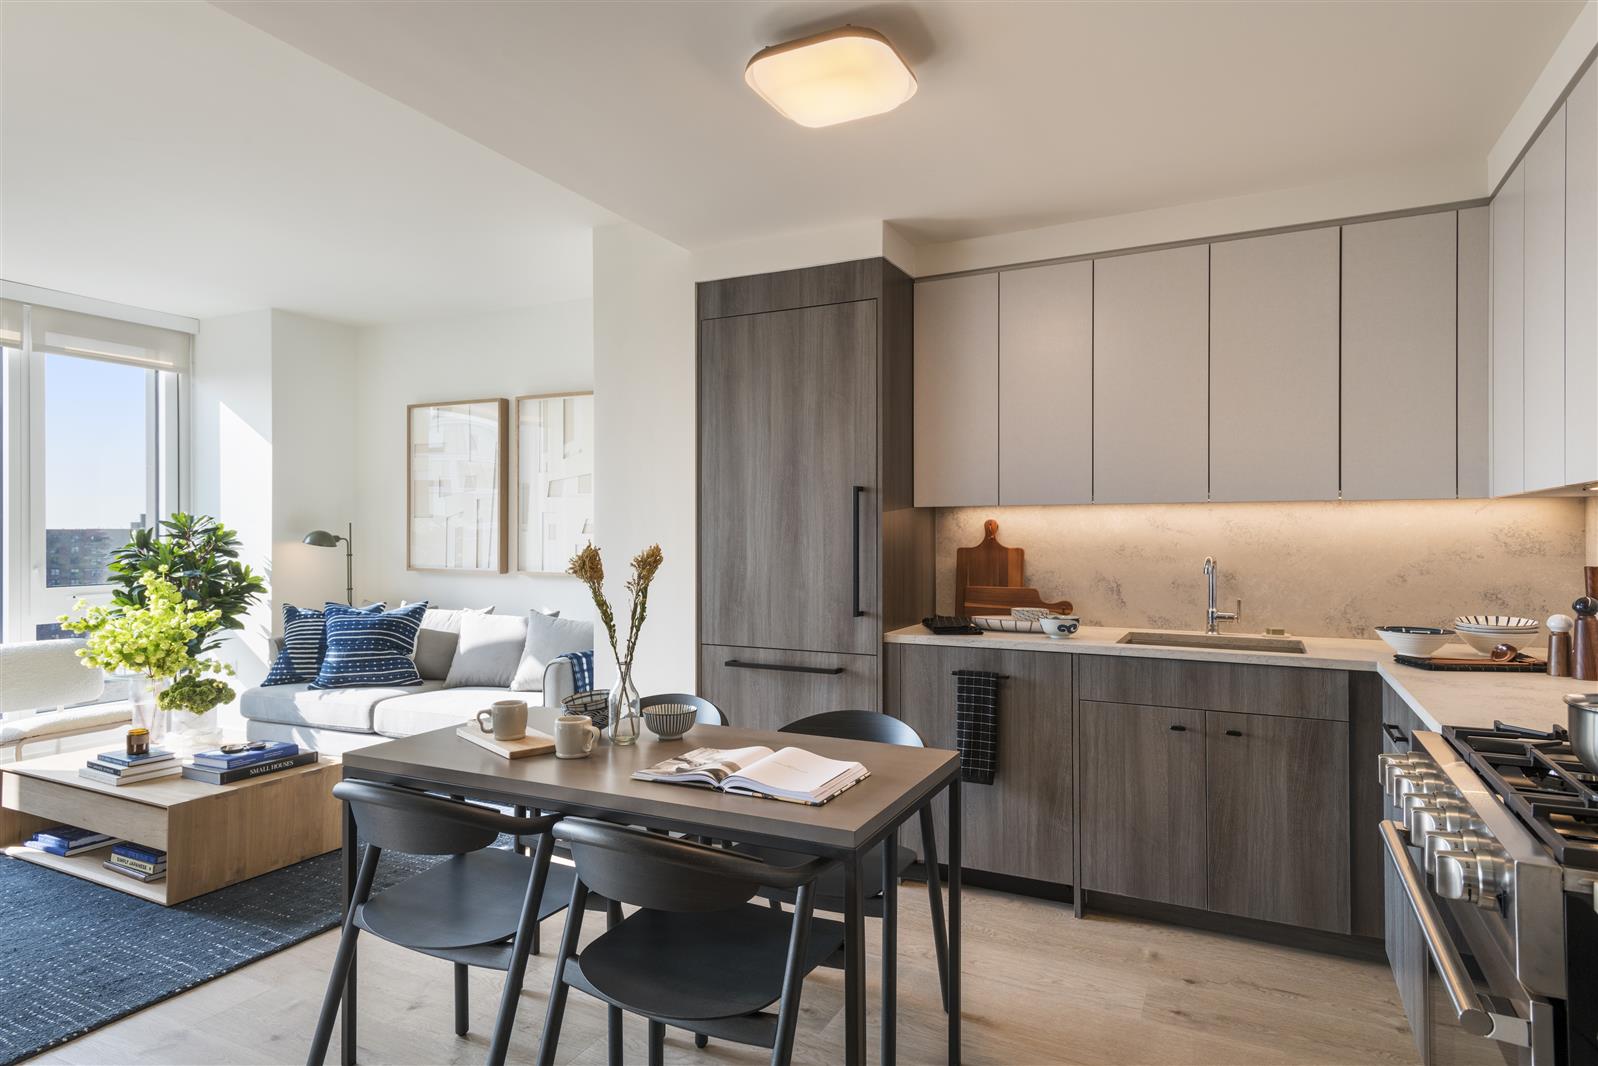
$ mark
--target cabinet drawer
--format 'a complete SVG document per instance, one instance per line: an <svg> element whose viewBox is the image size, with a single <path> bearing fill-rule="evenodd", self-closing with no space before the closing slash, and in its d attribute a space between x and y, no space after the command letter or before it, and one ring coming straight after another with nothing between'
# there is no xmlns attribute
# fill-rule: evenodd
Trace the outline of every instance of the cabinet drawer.
<svg viewBox="0 0 1598 1066"><path fill-rule="evenodd" d="M1347 721L1349 696L1347 672L1336 670L1188 661L1125 656L1081 656L1079 694L1081 699L1149 706L1158 706Z"/></svg>
<svg viewBox="0 0 1598 1066"><path fill-rule="evenodd" d="M734 727L774 730L790 722L817 713L843 709L880 710L880 669L878 656L808 652L719 645L701 645L699 692L720 707Z"/></svg>

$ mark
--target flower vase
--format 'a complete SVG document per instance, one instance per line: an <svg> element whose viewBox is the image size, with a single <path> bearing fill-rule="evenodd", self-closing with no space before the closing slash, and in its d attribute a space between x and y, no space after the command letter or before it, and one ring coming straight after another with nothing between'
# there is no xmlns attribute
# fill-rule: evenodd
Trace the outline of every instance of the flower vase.
<svg viewBox="0 0 1598 1066"><path fill-rule="evenodd" d="M131 708L131 727L147 729L152 742L157 744L167 731L166 712L160 709L157 700L158 694L165 682L157 682L142 673L128 677L128 697Z"/></svg>
<svg viewBox="0 0 1598 1066"><path fill-rule="evenodd" d="M629 664L621 670L618 678L609 693L607 701L608 721L607 734L612 743L624 746L634 744L640 735L642 719L639 694L631 678L631 668Z"/></svg>
<svg viewBox="0 0 1598 1066"><path fill-rule="evenodd" d="M166 712L168 730L162 745L177 754L188 755L218 747L221 741L220 717L218 708L214 707L199 714L184 710Z"/></svg>

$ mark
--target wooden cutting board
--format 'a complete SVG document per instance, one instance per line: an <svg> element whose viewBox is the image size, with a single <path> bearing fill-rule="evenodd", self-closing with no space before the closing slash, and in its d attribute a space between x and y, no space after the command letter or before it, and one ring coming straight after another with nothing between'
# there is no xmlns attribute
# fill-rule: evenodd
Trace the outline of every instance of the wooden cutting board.
<svg viewBox="0 0 1598 1066"><path fill-rule="evenodd" d="M958 548L956 552L956 579L955 602L956 614L965 615L982 612L968 609L968 591L975 586L1018 588L1022 586L1024 578L1024 549L1004 547L997 539L998 522L989 518L984 525L984 538L976 547Z"/></svg>
<svg viewBox="0 0 1598 1066"><path fill-rule="evenodd" d="M517 759L552 753L556 747L553 737L534 730L528 730L525 736L519 739L507 741L495 739L491 734L484 733L478 725L472 723L457 727L458 736L507 759Z"/></svg>
<svg viewBox="0 0 1598 1066"><path fill-rule="evenodd" d="M1056 614L1070 614L1073 604L1069 601L1045 601L1037 589L1029 587L1005 587L972 585L967 587L964 614L969 616L980 615L1010 615L1013 608L1021 607L1044 608Z"/></svg>

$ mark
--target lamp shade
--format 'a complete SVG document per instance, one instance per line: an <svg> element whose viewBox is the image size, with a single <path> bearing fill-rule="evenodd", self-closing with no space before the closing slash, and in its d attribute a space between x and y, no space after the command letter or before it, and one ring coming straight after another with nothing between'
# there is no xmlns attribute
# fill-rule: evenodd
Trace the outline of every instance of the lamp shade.
<svg viewBox="0 0 1598 1066"><path fill-rule="evenodd" d="M303 536L303 543L314 546L325 547L336 547L346 539L344 537L324 530L314 530Z"/></svg>
<svg viewBox="0 0 1598 1066"><path fill-rule="evenodd" d="M828 126L893 110L914 95L918 85L912 72L889 41L879 32L859 27L848 26L766 48L750 59L745 72L746 83L777 111L800 125L813 128Z"/></svg>

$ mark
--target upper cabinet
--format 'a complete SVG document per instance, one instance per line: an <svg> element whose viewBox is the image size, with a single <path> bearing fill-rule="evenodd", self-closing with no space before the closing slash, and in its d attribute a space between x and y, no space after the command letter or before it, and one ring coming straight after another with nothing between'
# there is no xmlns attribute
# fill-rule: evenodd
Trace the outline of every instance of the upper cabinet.
<svg viewBox="0 0 1598 1066"><path fill-rule="evenodd" d="M1339 303L1338 299L1339 233L1334 227L1217 243L1210 248L1210 499L1222 501L1336 500L1339 490Z"/></svg>
<svg viewBox="0 0 1598 1066"><path fill-rule="evenodd" d="M1512 172L1491 205L1492 302L1491 489L1493 496L1511 495L1525 490L1524 436L1524 261L1525 183L1523 162Z"/></svg>
<svg viewBox="0 0 1598 1066"><path fill-rule="evenodd" d="M918 283L915 287L914 332L915 359L914 376L914 503L920 507L993 505L998 503L999 422L998 274L977 274Z"/></svg>
<svg viewBox="0 0 1598 1066"><path fill-rule="evenodd" d="M1101 259L1094 262L1093 323L1093 498L1100 502L1188 502L1208 499L1208 308L1209 247L1198 245Z"/></svg>
<svg viewBox="0 0 1598 1066"><path fill-rule="evenodd" d="M1598 361L1598 74L1590 67L1567 98L1565 119L1565 345L1565 474L1570 484L1598 481Z"/></svg>
<svg viewBox="0 0 1598 1066"><path fill-rule="evenodd" d="M999 274L998 409L998 502L1003 505L1085 503L1093 500L1093 263L1085 261L1006 271Z"/></svg>
<svg viewBox="0 0 1598 1066"><path fill-rule="evenodd" d="M1563 109L1552 118L1532 144L1524 159L1524 478L1526 491L1562 487L1570 481L1565 475L1565 114Z"/></svg>
<svg viewBox="0 0 1598 1066"><path fill-rule="evenodd" d="M1491 307L1490 282L1490 216L1486 205L1458 211L1457 438L1458 474L1457 494L1461 498L1484 498L1490 495L1489 456L1491 373L1490 351Z"/></svg>
<svg viewBox="0 0 1598 1066"><path fill-rule="evenodd" d="M1342 365L1342 496L1347 499L1401 499L1454 498L1457 494L1456 419L1456 212L1439 212L1343 226Z"/></svg>

